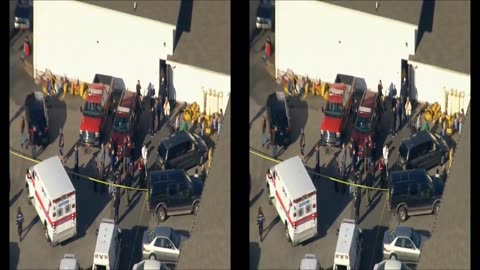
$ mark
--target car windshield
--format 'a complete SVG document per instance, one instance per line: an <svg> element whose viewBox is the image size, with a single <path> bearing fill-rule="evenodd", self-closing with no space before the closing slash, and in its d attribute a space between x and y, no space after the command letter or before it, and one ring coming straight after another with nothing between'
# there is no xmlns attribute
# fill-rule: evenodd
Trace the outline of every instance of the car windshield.
<svg viewBox="0 0 480 270"><path fill-rule="evenodd" d="M180 245L180 236L173 230L171 230L171 233L170 238L175 247L178 249Z"/></svg>
<svg viewBox="0 0 480 270"><path fill-rule="evenodd" d="M400 156L404 158L405 159L407 158L408 150L405 144L403 143L402 143L399 148L399 150Z"/></svg>
<svg viewBox="0 0 480 270"><path fill-rule="evenodd" d="M84 115L92 117L101 117L102 113L102 108L100 104L98 104L90 102L85 102L83 111Z"/></svg>
<svg viewBox="0 0 480 270"><path fill-rule="evenodd" d="M358 117L355 123L355 129L360 132L369 132L371 127L370 126L370 119L365 117Z"/></svg>
<svg viewBox="0 0 480 270"><path fill-rule="evenodd" d="M325 109L325 114L332 117L343 117L344 113L344 109L342 104L327 102L326 111Z"/></svg>
<svg viewBox="0 0 480 270"><path fill-rule="evenodd" d="M388 242L391 243L396 237L396 232L397 231L393 230L389 233L388 238Z"/></svg>
<svg viewBox="0 0 480 270"><path fill-rule="evenodd" d="M161 143L158 148L158 152L159 156L163 158L164 160L166 157L167 153L167 149L165 145L166 144Z"/></svg>
<svg viewBox="0 0 480 270"><path fill-rule="evenodd" d="M128 117L116 117L114 121L113 128L115 130L119 132L124 133L129 131L129 121Z"/></svg>
<svg viewBox="0 0 480 270"><path fill-rule="evenodd" d="M148 243L151 243L155 238L155 229L154 229L150 231L148 235Z"/></svg>
<svg viewBox="0 0 480 270"><path fill-rule="evenodd" d="M421 237L415 232L417 231L412 230L411 239L416 247L419 248L420 248L421 242Z"/></svg>

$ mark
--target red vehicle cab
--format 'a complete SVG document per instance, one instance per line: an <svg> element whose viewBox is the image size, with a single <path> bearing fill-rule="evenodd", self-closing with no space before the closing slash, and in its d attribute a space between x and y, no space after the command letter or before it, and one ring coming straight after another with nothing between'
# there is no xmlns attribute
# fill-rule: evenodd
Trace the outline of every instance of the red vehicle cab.
<svg viewBox="0 0 480 270"><path fill-rule="evenodd" d="M357 116L352 133L352 141L358 145L358 156L361 160L364 154L365 140L370 136L373 144L375 141L375 135L379 124L381 119L381 111L379 108L378 103L377 92L369 90L365 92L358 109Z"/></svg>
<svg viewBox="0 0 480 270"><path fill-rule="evenodd" d="M342 142L343 133L349 119L353 98L353 90L355 86L355 77L346 75L337 75L336 83L332 84L330 88L330 93L328 98L326 107L322 108L324 115L321 125L321 139L320 141L321 145L340 146Z"/></svg>
<svg viewBox="0 0 480 270"><path fill-rule="evenodd" d="M116 112L113 123L113 127L110 136L110 141L117 150L117 154L118 158L123 158L122 148L123 142L125 137L126 139L128 136L133 144L133 140L134 134L137 128L140 113L137 106L137 98L136 93L126 90L128 91L124 91L120 99Z"/></svg>
<svg viewBox="0 0 480 270"><path fill-rule="evenodd" d="M83 114L80 126L80 140L83 145L90 145L99 146L101 141L105 126L109 115L112 97L111 85L100 83L92 83L88 90L88 95L83 107L80 108Z"/></svg>

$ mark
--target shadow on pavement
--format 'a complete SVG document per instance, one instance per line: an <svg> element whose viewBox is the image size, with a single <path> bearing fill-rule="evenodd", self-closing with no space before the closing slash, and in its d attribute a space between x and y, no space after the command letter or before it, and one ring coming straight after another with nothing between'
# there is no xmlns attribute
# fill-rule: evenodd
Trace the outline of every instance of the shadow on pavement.
<svg viewBox="0 0 480 270"><path fill-rule="evenodd" d="M266 117L266 105L263 105L257 113L252 119L249 124L249 128L250 130L254 121L255 123L255 120L259 118L263 115L265 114ZM261 123L257 124L261 127Z"/></svg>
<svg viewBox="0 0 480 270"><path fill-rule="evenodd" d="M302 101L299 97L287 97L287 105L290 109L291 127L292 132L291 133L291 144L295 144L300 135L301 129L305 128L308 118L308 104L306 101ZM307 142L312 139L305 136L305 140L306 144L310 144ZM317 140L317 138L314 139Z"/></svg>
<svg viewBox="0 0 480 270"><path fill-rule="evenodd" d="M126 229L122 230L122 253L120 261L120 265L125 266L124 270L125 269L131 269L134 264L142 260L142 251L141 249L143 234L148 228L145 226L141 226L137 225L128 230Z"/></svg>
<svg viewBox="0 0 480 270"><path fill-rule="evenodd" d="M19 198L23 191L23 188L17 192L10 200L10 207L15 203L18 198Z"/></svg>
<svg viewBox="0 0 480 270"><path fill-rule="evenodd" d="M126 217L131 210L135 208L138 203L141 199L142 195L143 192L139 191L129 191L133 193L133 196L129 199L131 199L130 205L128 208L126 207L121 215L120 215L118 220L118 224L120 224L122 220ZM125 194L121 196L125 200L127 200L127 195ZM119 212L123 210L119 209Z"/></svg>
<svg viewBox="0 0 480 270"><path fill-rule="evenodd" d="M11 125L13 121L21 115L23 114L25 107L25 106L23 103L22 105L12 118L11 117L9 125Z"/></svg>
<svg viewBox="0 0 480 270"><path fill-rule="evenodd" d="M252 207L258 199L263 194L264 190L264 188L262 188L250 201L250 207Z"/></svg>
<svg viewBox="0 0 480 270"><path fill-rule="evenodd" d="M59 134L59 129L64 127L66 122L67 114L67 107L65 101L61 101L57 96L52 96L48 98L50 100L48 108L49 120L49 131L50 143L54 142L57 138ZM58 144L55 146L58 147Z"/></svg>
<svg viewBox="0 0 480 270"><path fill-rule="evenodd" d="M256 242L250 242L249 248L250 258L250 269L258 269L260 257L261 255L261 249L258 243Z"/></svg>
<svg viewBox="0 0 480 270"><path fill-rule="evenodd" d="M376 191L376 192L372 198L371 198L372 200L370 204L366 209L366 211L362 214L360 211L360 217L358 221L358 224L362 224L361 223L369 214L378 204L380 202L384 192L382 191ZM362 200L368 201L367 200L367 194L364 194L362 198Z"/></svg>
<svg viewBox="0 0 480 270"><path fill-rule="evenodd" d="M30 222L27 226L27 227L24 228L22 234L22 241L26 237L33 226L40 220L37 214Z"/></svg>
<svg viewBox="0 0 480 270"><path fill-rule="evenodd" d="M363 245L361 265L360 269L372 269L375 264L383 260L383 236L385 232L389 229L384 226L379 226L377 225L370 230L364 229L362 234L363 236Z"/></svg>
<svg viewBox="0 0 480 270"><path fill-rule="evenodd" d="M191 235L189 231L185 230L176 230L177 233L181 235L186 236L188 238L190 238Z"/></svg>
<svg viewBox="0 0 480 270"><path fill-rule="evenodd" d="M276 217L273 219L271 221L268 226L264 229L263 236L262 235L263 239L264 241L271 230L272 230L274 226L280 222L280 218L277 214Z"/></svg>
<svg viewBox="0 0 480 270"><path fill-rule="evenodd" d="M10 264L9 268L10 270L14 270L18 269L18 265L20 253L20 249L19 248L18 243L14 242L10 242L9 245L9 260Z"/></svg>

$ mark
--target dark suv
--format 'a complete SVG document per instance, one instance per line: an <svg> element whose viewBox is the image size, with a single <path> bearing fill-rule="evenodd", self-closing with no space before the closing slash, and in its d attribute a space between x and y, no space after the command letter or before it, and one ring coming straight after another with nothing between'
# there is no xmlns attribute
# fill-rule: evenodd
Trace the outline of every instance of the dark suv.
<svg viewBox="0 0 480 270"><path fill-rule="evenodd" d="M389 211L393 211L393 215L398 214L398 218L400 222L404 222L408 217L413 215L428 214L432 213L437 215L439 211L444 188L444 184L438 179L430 177L424 169L414 169L412 170L391 172L389 178L389 186L387 194L387 198Z"/></svg>
<svg viewBox="0 0 480 270"><path fill-rule="evenodd" d="M180 131L173 134L162 141L160 143L157 150L157 165L162 169L182 169L186 170L198 165L203 164L207 158L208 149L205 141L196 134L185 131Z"/></svg>
<svg viewBox="0 0 480 270"><path fill-rule="evenodd" d="M266 105L270 131L274 132L274 145L286 146L290 144L291 140L290 136L291 128L290 115L288 106L288 102L286 96L284 92L275 92L268 96Z"/></svg>
<svg viewBox="0 0 480 270"><path fill-rule="evenodd" d="M420 168L429 169L435 166L444 164L448 158L449 147L445 139L438 135L427 131L421 131L403 140L399 147L399 152L398 163L402 169L407 170L405 169Z"/></svg>
<svg viewBox="0 0 480 270"><path fill-rule="evenodd" d="M25 102L25 110L27 126L29 132L33 132L33 145L40 145L44 147L49 144L48 112L43 93L38 91L35 91L27 95Z"/></svg>
<svg viewBox="0 0 480 270"><path fill-rule="evenodd" d="M203 187L203 183L199 180L193 180L188 176L184 170L175 169L177 170L153 171L148 176L148 200L147 205L148 209L153 215L157 217L157 222L161 222L165 221L168 215L188 214L193 213L195 216L198 212L201 194Z"/></svg>

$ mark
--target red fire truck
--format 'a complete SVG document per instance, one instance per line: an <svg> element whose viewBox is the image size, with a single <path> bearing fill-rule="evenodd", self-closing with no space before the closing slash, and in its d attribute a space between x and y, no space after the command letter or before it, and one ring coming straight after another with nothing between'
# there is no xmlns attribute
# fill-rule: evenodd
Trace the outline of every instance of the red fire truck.
<svg viewBox="0 0 480 270"><path fill-rule="evenodd" d="M97 74L94 79L94 83L90 84L88 91L87 98L84 104L80 109L83 114L80 126L80 134L79 134L81 143L85 145L90 145L99 146L101 142L101 138L105 128L106 123L112 110L111 106L112 102L112 92L114 78L111 76Z"/></svg>

